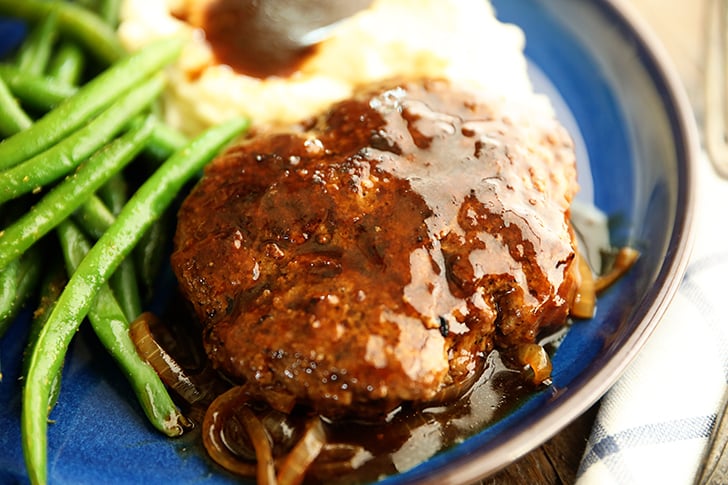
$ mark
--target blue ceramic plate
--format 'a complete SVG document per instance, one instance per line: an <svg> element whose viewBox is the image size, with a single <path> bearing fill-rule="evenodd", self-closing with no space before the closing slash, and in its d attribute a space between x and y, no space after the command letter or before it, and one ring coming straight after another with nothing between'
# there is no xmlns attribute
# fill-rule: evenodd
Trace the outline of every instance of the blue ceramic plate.
<svg viewBox="0 0 728 485"><path fill-rule="evenodd" d="M674 76L666 66L662 54L638 22L617 1L553 0L494 0L499 18L522 26L527 38L527 53L536 87L551 96L560 116L575 136L580 162L582 198L606 212L615 223L611 228L614 245L634 245L644 252L635 269L600 298L596 318L573 325L554 356L553 387L528 399L524 404L499 421L457 445L408 470L383 480L387 483L466 483L487 475L541 444L598 400L637 353L661 317L678 284L686 263L697 144L692 115ZM62 396L51 416L55 423L49 427L49 476L52 483L227 483L231 478L218 472L186 442L165 439L148 427L124 380L91 335L81 332L75 340L65 369ZM4 376L0 390L0 483L26 482L20 442L18 368L14 364L22 351L23 325L15 325L0 344ZM14 37L0 28L0 49Z"/></svg>

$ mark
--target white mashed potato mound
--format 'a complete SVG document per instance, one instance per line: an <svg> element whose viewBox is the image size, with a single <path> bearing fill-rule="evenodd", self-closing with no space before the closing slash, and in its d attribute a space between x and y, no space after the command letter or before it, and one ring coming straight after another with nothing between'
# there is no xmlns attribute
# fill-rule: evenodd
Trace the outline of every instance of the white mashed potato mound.
<svg viewBox="0 0 728 485"><path fill-rule="evenodd" d="M165 96L165 114L170 124L190 134L234 116L246 115L257 125L288 124L318 113L334 102L349 97L356 86L395 77L443 77L476 90L491 101L507 101L507 105L524 107L534 114L553 115L550 104L544 96L534 94L527 72L527 64L523 54L524 34L517 26L502 23L496 19L491 5L485 0L374 0L370 7L338 24L331 37L320 44L315 54L307 59L296 73L286 78L274 77L263 79L238 74L227 66L215 64L211 48L200 30L174 17L170 12L184 0L125 0L121 12L120 37L127 48L133 51L158 38L173 35L183 35L189 40L177 64L169 70L170 85Z"/></svg>

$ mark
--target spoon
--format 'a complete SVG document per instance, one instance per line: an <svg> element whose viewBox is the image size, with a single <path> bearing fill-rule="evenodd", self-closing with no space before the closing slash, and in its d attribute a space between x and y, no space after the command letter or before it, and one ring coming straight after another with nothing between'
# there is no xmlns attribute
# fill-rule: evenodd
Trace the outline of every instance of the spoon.
<svg viewBox="0 0 728 485"><path fill-rule="evenodd" d="M261 31L270 37L276 37L284 39L292 45L300 47L306 47L320 42L329 36L333 28L341 21L368 7L373 0L311 0L307 1L283 0L263 0L248 2L258 4L258 8L256 20Z"/></svg>
<svg viewBox="0 0 728 485"><path fill-rule="evenodd" d="M330 36L335 26L345 19L368 7L373 0L307 0L189 0L186 21L205 31L206 39L210 44L218 61L243 74L261 78L276 76L287 76L293 73L314 50L316 45Z"/></svg>

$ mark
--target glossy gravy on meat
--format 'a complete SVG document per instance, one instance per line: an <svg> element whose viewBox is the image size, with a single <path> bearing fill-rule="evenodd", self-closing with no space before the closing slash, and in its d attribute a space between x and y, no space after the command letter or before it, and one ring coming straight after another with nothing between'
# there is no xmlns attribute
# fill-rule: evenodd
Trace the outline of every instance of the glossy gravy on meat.
<svg viewBox="0 0 728 485"><path fill-rule="evenodd" d="M472 95L437 79L373 86L295 129L258 135L228 150L206 169L205 175L180 208L172 263L182 289L203 325L205 346L212 363L233 380L255 384L273 407L284 409L290 400L308 405L325 415L386 413L404 401L430 402L449 385L457 385L474 371L493 348L505 350L534 342L542 331L565 325L576 281L573 272L574 242L568 219L569 203L576 189L574 160L569 137L553 119L540 125L527 119L513 120L498 106L474 101Z"/></svg>

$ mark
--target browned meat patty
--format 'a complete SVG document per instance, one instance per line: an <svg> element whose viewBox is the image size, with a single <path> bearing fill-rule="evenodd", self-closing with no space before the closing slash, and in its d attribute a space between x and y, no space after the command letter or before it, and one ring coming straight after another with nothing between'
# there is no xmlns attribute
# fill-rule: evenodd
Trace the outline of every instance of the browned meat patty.
<svg viewBox="0 0 728 485"><path fill-rule="evenodd" d="M576 188L574 155L570 138L555 120L529 120L529 115L480 101L442 81L427 80L369 88L289 132L261 134L234 146L213 162L180 209L172 263L183 292L203 324L205 348L213 364L234 381L247 382L277 408L291 401L304 403L325 414L383 413L406 401L430 401L444 386L461 381L492 350L534 341L543 328L564 325L575 290L575 244L569 221L569 205Z"/></svg>

